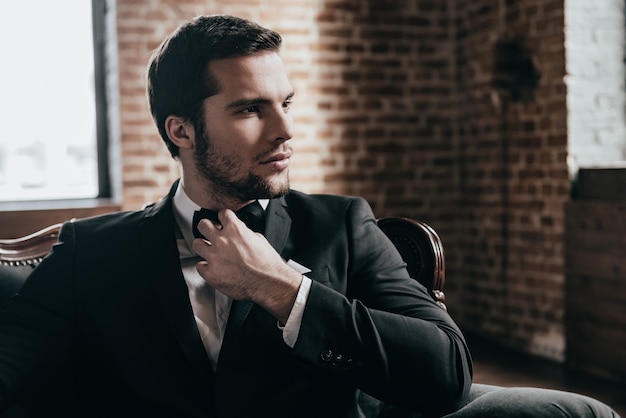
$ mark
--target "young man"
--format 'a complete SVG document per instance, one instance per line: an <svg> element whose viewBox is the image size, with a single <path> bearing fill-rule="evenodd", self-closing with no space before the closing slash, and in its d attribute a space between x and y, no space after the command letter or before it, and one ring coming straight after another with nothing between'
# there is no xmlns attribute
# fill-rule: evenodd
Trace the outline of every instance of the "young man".
<svg viewBox="0 0 626 418"><path fill-rule="evenodd" d="M553 416L555 410L575 411L587 407L610 413L609 408L588 398L547 391L515 391L513 397L498 395L499 388L471 387L471 360L464 338L452 320L407 273L399 254L377 226L371 210L363 199L324 195L308 195L291 190L288 179L293 123L289 110L294 92L279 57L280 35L250 22L230 16L199 17L177 29L156 52L149 66L148 87L151 110L160 133L172 155L180 161L181 177L164 199L143 211L112 214L65 224L57 244L0 316L0 406L6 406L32 390L31 385L62 373L68 391L56 395L55 402L66 416L199 417L358 417L383 409L370 397L364 410L362 392L391 405L430 416L501 416L506 405L506 413L532 410L532 416Z"/></svg>

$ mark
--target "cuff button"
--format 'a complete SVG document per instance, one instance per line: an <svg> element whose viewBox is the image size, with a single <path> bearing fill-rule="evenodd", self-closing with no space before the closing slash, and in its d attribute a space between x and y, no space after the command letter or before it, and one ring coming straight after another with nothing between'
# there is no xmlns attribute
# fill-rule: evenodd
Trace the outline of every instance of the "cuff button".
<svg viewBox="0 0 626 418"><path fill-rule="evenodd" d="M330 349L323 351L320 356L323 361L327 362L332 360L333 358L333 353Z"/></svg>

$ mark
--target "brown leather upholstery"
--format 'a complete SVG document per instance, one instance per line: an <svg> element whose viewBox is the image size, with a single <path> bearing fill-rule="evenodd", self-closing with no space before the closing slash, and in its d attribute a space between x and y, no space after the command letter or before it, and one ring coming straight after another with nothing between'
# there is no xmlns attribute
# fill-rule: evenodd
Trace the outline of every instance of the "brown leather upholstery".
<svg viewBox="0 0 626 418"><path fill-rule="evenodd" d="M433 228L422 222L411 219L399 217L386 217L378 220L378 225L392 241L407 264L409 275L425 286L438 305L446 310L444 288L445 281L445 261L443 247L440 237Z"/></svg>

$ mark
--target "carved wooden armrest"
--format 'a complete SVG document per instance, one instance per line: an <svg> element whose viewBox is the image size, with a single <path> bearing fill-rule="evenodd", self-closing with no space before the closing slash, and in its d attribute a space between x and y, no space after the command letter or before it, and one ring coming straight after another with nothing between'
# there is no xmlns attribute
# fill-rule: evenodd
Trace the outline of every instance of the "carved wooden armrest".
<svg viewBox="0 0 626 418"><path fill-rule="evenodd" d="M407 269L410 276L425 286L438 305L446 310L444 288L445 280L445 259L441 239L434 229L425 223L408 218L396 217L386 217L378 220L378 225L389 238L396 247L403 259L407 264Z"/></svg>
<svg viewBox="0 0 626 418"><path fill-rule="evenodd" d="M51 247L57 240L62 224L60 223L45 228L26 236L12 239L0 239L0 264L7 265L30 265L39 263L50 251Z"/></svg>

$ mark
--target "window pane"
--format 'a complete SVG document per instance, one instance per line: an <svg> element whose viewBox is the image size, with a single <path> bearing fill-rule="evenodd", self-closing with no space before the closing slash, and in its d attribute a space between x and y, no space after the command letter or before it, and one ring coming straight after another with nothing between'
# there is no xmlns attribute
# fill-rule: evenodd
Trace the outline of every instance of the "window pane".
<svg viewBox="0 0 626 418"><path fill-rule="evenodd" d="M0 200L6 201L97 197L98 191L97 168L93 46L91 0L64 0L56 3L46 0L30 0L17 2L3 2L0 6L0 49L3 54L3 64L0 68L0 125L3 129L0 135Z"/></svg>

